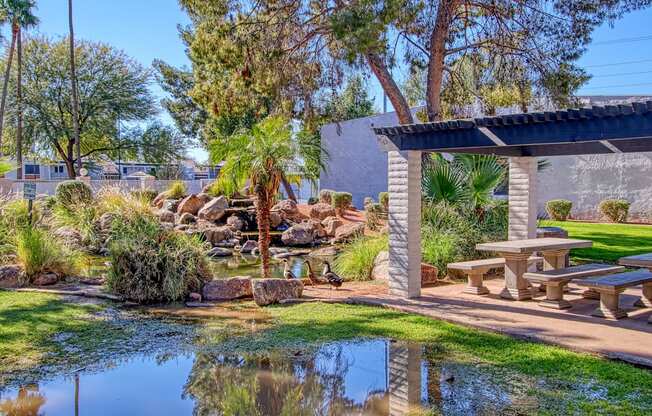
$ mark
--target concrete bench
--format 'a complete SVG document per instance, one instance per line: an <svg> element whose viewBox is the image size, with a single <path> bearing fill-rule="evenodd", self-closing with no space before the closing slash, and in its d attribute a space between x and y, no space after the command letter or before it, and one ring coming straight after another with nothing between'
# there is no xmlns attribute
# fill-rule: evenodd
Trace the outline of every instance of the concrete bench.
<svg viewBox="0 0 652 416"><path fill-rule="evenodd" d="M489 293L489 291L483 284L484 275L491 269L499 268L503 268L505 264L505 258L490 258L488 259L484 259L461 262L451 263L446 266L450 270L455 270L463 272L467 277L468 285L462 292L465 293L479 295L484 295ZM533 256L528 259L528 264L540 264L543 262L543 258L534 256Z"/></svg>
<svg viewBox="0 0 652 416"><path fill-rule="evenodd" d="M589 277L620 272L624 270L624 267L620 266L596 263L592 263L545 271L537 272L527 272L523 276L527 281L541 283L545 285L546 295L546 299L539 303L539 306L558 309L566 309L571 307L570 303L562 298L565 286L573 279L581 279Z"/></svg>
<svg viewBox="0 0 652 416"><path fill-rule="evenodd" d="M591 315L609 319L619 319L627 317L627 313L619 307L619 298L621 293L627 288L639 285L643 285L643 296L635 304L636 306L647 307L652 307L652 272L645 269L582 280L574 282L580 286L592 288L600 293L600 305Z"/></svg>

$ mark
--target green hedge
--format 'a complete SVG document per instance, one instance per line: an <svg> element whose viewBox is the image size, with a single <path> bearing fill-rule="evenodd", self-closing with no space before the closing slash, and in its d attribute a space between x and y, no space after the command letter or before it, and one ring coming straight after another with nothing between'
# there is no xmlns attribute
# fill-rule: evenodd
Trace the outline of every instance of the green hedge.
<svg viewBox="0 0 652 416"><path fill-rule="evenodd" d="M570 215L572 207L572 202L568 200L562 199L558 199L554 200L551 200L546 203L546 211L551 219L558 221L566 221Z"/></svg>
<svg viewBox="0 0 652 416"><path fill-rule="evenodd" d="M599 205L598 209L606 218L613 222L622 223L627 221L630 204L627 200L609 199L602 201Z"/></svg>

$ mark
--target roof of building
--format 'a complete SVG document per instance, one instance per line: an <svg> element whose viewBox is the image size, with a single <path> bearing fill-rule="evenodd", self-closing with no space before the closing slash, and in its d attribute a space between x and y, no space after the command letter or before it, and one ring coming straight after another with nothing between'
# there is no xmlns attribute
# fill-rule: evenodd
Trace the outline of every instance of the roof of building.
<svg viewBox="0 0 652 416"><path fill-rule="evenodd" d="M413 150L476 153L490 153L508 156L541 156L652 151L652 101L618 105L611 105L555 111L525 113L417 124L402 125L374 128L374 132L382 139L389 150Z"/></svg>

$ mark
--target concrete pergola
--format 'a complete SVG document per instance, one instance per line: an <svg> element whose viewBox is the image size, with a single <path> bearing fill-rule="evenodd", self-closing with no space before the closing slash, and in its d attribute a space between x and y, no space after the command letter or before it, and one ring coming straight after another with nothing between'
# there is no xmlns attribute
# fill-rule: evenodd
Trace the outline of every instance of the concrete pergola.
<svg viewBox="0 0 652 416"><path fill-rule="evenodd" d="M421 289L421 158L423 152L490 154L509 157L509 240L536 238L537 211L536 182L538 157L552 156L641 152L652 152L652 101L624 105L584 108L550 112L542 112L374 128L382 147L388 152L389 230L389 285L391 294L407 298L419 297Z"/></svg>

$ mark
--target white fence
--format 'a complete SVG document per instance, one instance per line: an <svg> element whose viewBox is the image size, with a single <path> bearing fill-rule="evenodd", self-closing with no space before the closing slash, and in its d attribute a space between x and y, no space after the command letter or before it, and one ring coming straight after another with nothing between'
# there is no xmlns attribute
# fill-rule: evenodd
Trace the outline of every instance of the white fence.
<svg viewBox="0 0 652 416"><path fill-rule="evenodd" d="M90 185L94 192L96 192L106 187L118 188L125 191L129 191L143 189L152 189L161 192L169 188L170 184L176 181L160 180L137 180L91 180ZM65 180L23 180L19 181L15 180L4 180L0 187L0 192L6 193L22 194L23 186L24 182L36 183L36 187L37 195L54 195L57 185ZM190 181L182 181L185 183L189 193L200 193L204 187L214 180L192 180Z"/></svg>

